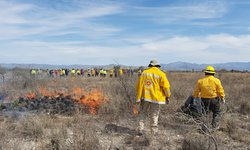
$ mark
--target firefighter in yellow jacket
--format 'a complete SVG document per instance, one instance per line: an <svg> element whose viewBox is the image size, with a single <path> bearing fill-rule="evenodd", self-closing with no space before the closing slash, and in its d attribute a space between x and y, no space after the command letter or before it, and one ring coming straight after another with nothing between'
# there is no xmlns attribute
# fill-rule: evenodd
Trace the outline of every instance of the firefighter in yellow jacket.
<svg viewBox="0 0 250 150"><path fill-rule="evenodd" d="M212 111L213 113L212 128L217 129L219 128L219 122L221 114L221 110L220 105L221 102L225 103L225 97L224 90L221 84L221 82L218 78L214 77L215 72L216 73L214 68L211 66L207 66L205 69L205 77L201 79L198 80L195 86L192 97L193 96L195 98L201 98L204 108L205 113L208 113L208 111Z"/></svg>
<svg viewBox="0 0 250 150"><path fill-rule="evenodd" d="M169 98L171 94L170 91L170 85L165 73L164 72L160 70L160 64L155 60L151 60L148 69L144 70L139 78L137 85L137 94L136 101L138 104L139 102L141 107L139 113L139 134L142 134L144 129L144 122L147 115L149 113L150 117L151 133L155 135L158 131L158 121L160 110L160 105L163 104L169 103Z"/></svg>

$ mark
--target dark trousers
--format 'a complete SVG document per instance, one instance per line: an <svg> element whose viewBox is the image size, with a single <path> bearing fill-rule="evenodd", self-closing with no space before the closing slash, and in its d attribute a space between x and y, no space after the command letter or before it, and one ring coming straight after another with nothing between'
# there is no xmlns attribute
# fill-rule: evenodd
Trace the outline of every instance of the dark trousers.
<svg viewBox="0 0 250 150"><path fill-rule="evenodd" d="M206 98L201 98L201 99L203 103L204 113L207 114L208 114L209 111L212 111L213 115L212 126L214 128L218 126L221 116L220 100L219 98L212 98L214 99Z"/></svg>

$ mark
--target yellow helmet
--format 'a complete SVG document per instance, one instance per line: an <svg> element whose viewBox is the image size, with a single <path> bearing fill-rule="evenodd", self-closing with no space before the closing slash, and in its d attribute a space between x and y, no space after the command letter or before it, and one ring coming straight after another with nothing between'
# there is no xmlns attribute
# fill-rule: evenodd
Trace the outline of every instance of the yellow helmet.
<svg viewBox="0 0 250 150"><path fill-rule="evenodd" d="M210 66L208 66L206 67L204 72L206 73L215 74L216 73L214 67Z"/></svg>

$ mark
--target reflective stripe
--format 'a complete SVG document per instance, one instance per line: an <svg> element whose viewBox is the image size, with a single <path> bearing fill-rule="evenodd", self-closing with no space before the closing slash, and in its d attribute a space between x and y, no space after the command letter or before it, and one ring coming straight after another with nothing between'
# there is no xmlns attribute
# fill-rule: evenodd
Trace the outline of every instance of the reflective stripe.
<svg viewBox="0 0 250 150"><path fill-rule="evenodd" d="M160 76L154 74L148 73L143 73L142 76L150 76L156 78L160 78Z"/></svg>
<svg viewBox="0 0 250 150"><path fill-rule="evenodd" d="M153 103L158 104L166 104L166 102L159 102L155 100L146 99L142 99L142 100ZM136 102L141 102L140 98L139 100L136 100Z"/></svg>
<svg viewBox="0 0 250 150"><path fill-rule="evenodd" d="M144 99L144 101L150 102L158 104L166 104L166 102L159 102L154 100Z"/></svg>
<svg viewBox="0 0 250 150"><path fill-rule="evenodd" d="M149 102L151 102L157 104L166 104L166 102L160 102L153 100L146 99L142 99L143 100ZM136 100L136 102L141 102L141 99L138 99L140 100Z"/></svg>

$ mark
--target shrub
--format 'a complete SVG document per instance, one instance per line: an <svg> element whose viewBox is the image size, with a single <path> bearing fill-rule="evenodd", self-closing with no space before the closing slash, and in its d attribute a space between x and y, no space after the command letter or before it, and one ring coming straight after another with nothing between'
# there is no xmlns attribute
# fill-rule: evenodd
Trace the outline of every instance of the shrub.
<svg viewBox="0 0 250 150"><path fill-rule="evenodd" d="M185 137L182 145L182 150L213 150L215 149L214 144L209 137L203 136L205 135L193 134L191 133Z"/></svg>

